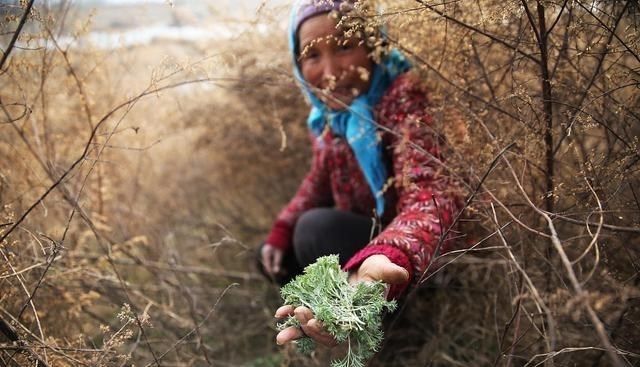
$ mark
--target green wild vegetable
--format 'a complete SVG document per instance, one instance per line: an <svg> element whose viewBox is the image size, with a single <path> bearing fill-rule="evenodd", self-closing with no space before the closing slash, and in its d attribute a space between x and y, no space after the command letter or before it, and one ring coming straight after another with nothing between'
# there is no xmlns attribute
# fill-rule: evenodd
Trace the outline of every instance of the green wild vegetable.
<svg viewBox="0 0 640 367"><path fill-rule="evenodd" d="M315 318L322 322L327 331L333 335L339 343L345 342L349 344L346 356L340 360L332 361L331 367L361 367L378 349L383 337L381 328L382 318L384 310L393 311L396 306L396 301L387 301L384 296L385 285L381 282L362 282L352 286L348 282L348 274L341 270L337 255L332 255L319 258L314 264L305 267L304 274L297 277L280 290L285 304L296 307L305 306L311 309L314 313ZM307 353L315 349L315 344L311 338L303 337L297 341L298 347L301 352ZM291 315L286 321L278 326L280 330L290 326L300 326L296 318Z"/></svg>

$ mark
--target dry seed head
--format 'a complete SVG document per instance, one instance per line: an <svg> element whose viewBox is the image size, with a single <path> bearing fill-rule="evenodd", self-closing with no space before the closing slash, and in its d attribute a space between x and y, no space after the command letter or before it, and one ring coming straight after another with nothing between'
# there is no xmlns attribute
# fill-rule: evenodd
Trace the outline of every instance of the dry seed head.
<svg viewBox="0 0 640 367"><path fill-rule="evenodd" d="M365 68L361 66L358 66L357 69L358 74L359 72L359 77L364 81L368 81L370 77L370 71Z"/></svg>

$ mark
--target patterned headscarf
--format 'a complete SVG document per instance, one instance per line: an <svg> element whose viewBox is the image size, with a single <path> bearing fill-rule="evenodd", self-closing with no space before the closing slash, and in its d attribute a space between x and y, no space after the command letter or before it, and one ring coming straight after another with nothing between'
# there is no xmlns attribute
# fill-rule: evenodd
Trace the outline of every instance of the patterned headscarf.
<svg viewBox="0 0 640 367"><path fill-rule="evenodd" d="M382 191L388 177L386 168L383 160L382 147L376 132L376 125L373 114L373 108L380 100L397 76L407 71L411 66L408 60L398 51L394 49L385 55L379 63L374 64L370 86L367 92L357 96L345 110L331 110L314 94L302 76L298 61L297 53L299 46L297 32L301 24L306 20L316 15L340 9L340 5L349 1L313 0L298 0L292 10L289 29L289 46L292 54L294 67L294 74L311 106L307 122L310 129L319 138L328 123L334 134L345 137L356 158L376 201L376 207L377 215L381 216L384 211L384 199Z"/></svg>

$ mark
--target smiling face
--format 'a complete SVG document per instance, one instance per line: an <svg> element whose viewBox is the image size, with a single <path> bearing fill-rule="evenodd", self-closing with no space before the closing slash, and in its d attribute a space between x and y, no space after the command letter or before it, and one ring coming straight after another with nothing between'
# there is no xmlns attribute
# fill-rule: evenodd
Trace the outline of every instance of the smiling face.
<svg viewBox="0 0 640 367"><path fill-rule="evenodd" d="M315 95L332 110L340 110L346 108L359 95L366 92L369 88L371 75L374 65L369 56L369 52L360 39L354 37L346 38L341 30L336 29L336 21L327 14L321 14L308 19L301 24L298 33L300 49L298 57L300 70L305 81L310 84Z"/></svg>

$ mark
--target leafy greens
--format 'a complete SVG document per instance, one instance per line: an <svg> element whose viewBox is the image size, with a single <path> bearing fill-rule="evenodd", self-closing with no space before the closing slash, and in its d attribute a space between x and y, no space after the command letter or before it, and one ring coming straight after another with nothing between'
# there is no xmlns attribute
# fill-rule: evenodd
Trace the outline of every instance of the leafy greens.
<svg viewBox="0 0 640 367"><path fill-rule="evenodd" d="M332 367L362 367L365 363L378 349L383 337L381 328L382 318L384 310L393 311L396 306L396 301L387 301L384 296L385 285L381 282L361 282L351 286L348 281L348 274L340 269L338 255L332 255L319 258L314 264L306 267L303 274L297 277L280 290L285 304L295 306L306 306L312 310L316 319L322 322L326 330L335 337L339 343L348 342L347 356L340 360L332 361ZM299 351L308 353L315 348L315 344L311 338L305 337L297 340ZM290 326L301 326L295 316L291 316L283 323L278 325L280 330Z"/></svg>

